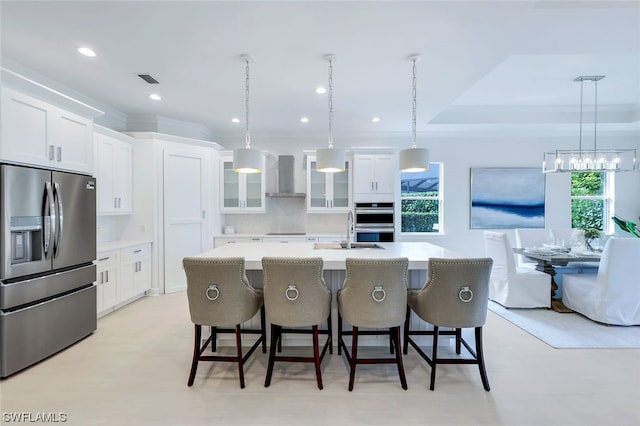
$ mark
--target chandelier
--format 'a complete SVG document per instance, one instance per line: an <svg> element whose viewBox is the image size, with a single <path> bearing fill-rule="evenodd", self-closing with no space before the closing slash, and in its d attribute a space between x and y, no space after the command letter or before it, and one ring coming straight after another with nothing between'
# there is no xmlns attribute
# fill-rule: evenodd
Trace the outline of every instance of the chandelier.
<svg viewBox="0 0 640 426"><path fill-rule="evenodd" d="M579 146L578 150L558 150L545 152L543 158L543 173L575 172L610 172L631 171L636 169L636 149L597 149L597 82L605 76L581 76L574 79L575 82L580 82L581 87L580 94L580 127ZM594 117L593 140L593 149L583 149L582 145L583 127L583 95L585 82L594 82Z"/></svg>

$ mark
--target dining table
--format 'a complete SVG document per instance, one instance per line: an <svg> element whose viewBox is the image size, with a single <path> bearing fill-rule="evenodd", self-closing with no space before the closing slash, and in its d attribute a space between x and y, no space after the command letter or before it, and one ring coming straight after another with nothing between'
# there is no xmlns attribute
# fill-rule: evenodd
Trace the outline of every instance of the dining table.
<svg viewBox="0 0 640 426"><path fill-rule="evenodd" d="M554 278L557 273L557 267L567 267L570 263L577 262L600 262L601 252L593 251L576 252L564 247L542 247L513 248L513 252L534 260L537 262L535 268L536 270L547 273L551 276L551 309L557 312L564 313L569 313L573 312L570 308L566 307L557 293L558 286Z"/></svg>

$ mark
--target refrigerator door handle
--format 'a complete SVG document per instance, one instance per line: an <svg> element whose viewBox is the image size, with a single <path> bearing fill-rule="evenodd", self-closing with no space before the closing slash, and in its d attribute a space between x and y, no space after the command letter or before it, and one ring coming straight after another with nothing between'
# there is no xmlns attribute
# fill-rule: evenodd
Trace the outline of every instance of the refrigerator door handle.
<svg viewBox="0 0 640 426"><path fill-rule="evenodd" d="M57 216L58 226L57 233L55 239L54 252L54 256L60 251L61 243L61 238L63 231L64 224L63 203L59 182L54 182L54 198L56 203L57 211Z"/></svg>
<svg viewBox="0 0 640 426"><path fill-rule="evenodd" d="M49 249L52 243L52 239L56 232L55 211L55 205L52 187L50 182L46 182L45 186L46 192L46 197L44 209L44 233L43 237L44 249L45 256L49 255Z"/></svg>

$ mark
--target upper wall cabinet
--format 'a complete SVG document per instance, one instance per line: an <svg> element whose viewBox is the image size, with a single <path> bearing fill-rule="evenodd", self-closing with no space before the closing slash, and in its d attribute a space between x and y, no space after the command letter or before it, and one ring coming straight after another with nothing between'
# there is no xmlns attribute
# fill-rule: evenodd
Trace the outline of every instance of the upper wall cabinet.
<svg viewBox="0 0 640 426"><path fill-rule="evenodd" d="M233 171L233 160L232 156L221 156L220 179L222 186L220 193L221 197L220 204L222 213L265 213L265 172L252 174L238 173ZM263 170L265 170L265 161L263 156Z"/></svg>
<svg viewBox="0 0 640 426"><path fill-rule="evenodd" d="M97 214L131 214L133 207L132 196L133 190L132 171L132 148L133 138L95 125L95 133L94 133L96 157L97 195Z"/></svg>
<svg viewBox="0 0 640 426"><path fill-rule="evenodd" d="M394 201L396 168L395 156L391 154L379 154L375 155L363 154L356 154L354 157L354 201Z"/></svg>
<svg viewBox="0 0 640 426"><path fill-rule="evenodd" d="M92 120L70 112L9 88L2 87L0 126L1 132L0 159L11 162L84 173L93 173L93 144L92 137L93 129Z"/></svg>
<svg viewBox="0 0 640 426"><path fill-rule="evenodd" d="M345 161L345 171L337 173L325 173L317 171L316 157L311 155L307 157L307 211L310 213L344 213L348 211L351 205L350 199L351 187L351 161Z"/></svg>

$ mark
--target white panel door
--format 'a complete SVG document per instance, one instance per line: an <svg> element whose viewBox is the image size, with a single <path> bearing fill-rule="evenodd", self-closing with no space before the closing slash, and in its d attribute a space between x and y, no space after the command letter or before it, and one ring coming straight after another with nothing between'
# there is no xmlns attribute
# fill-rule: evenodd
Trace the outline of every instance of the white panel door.
<svg viewBox="0 0 640 426"><path fill-rule="evenodd" d="M164 273L165 294L186 289L186 279L182 265L182 259L187 256L195 255L205 250L205 236L206 200L204 188L206 181L206 159L204 154L198 150L191 151L166 149L164 153Z"/></svg>

